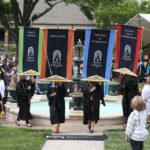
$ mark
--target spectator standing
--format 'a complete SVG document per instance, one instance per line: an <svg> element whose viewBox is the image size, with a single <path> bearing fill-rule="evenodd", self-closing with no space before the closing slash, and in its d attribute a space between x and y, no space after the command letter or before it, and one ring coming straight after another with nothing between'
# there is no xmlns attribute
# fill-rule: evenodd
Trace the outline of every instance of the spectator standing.
<svg viewBox="0 0 150 150"><path fill-rule="evenodd" d="M5 84L3 78L3 73L1 69L0 71L0 102L1 108L1 112L4 111L5 111L4 103L5 93Z"/></svg>
<svg viewBox="0 0 150 150"><path fill-rule="evenodd" d="M150 121L150 74L147 78L147 84L145 84L142 90L142 97L145 99L146 103L146 110L147 116L147 120Z"/></svg>
<svg viewBox="0 0 150 150"><path fill-rule="evenodd" d="M0 115L1 117L4 110L3 100L5 96L5 86L4 82L2 78L2 73L0 70Z"/></svg>
<svg viewBox="0 0 150 150"><path fill-rule="evenodd" d="M144 76L145 78L147 71L147 61L145 60L141 63L139 63L137 71L138 77L138 82L140 82L140 83L145 81L145 80Z"/></svg>
<svg viewBox="0 0 150 150"><path fill-rule="evenodd" d="M145 109L146 105L144 99L140 96L136 96L132 99L131 104L131 106L133 110L133 111L130 115L128 119L127 125L125 133L125 137L126 141L130 141L130 143L132 150L143 150L144 148L144 142L148 136L149 134L147 129L146 128L146 113Z"/></svg>
<svg viewBox="0 0 150 150"><path fill-rule="evenodd" d="M147 76L150 75L150 58L147 65Z"/></svg>

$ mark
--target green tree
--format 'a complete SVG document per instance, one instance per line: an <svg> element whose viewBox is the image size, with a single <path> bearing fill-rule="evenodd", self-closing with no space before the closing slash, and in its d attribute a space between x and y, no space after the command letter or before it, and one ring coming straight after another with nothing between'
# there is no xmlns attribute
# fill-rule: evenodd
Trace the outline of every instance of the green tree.
<svg viewBox="0 0 150 150"><path fill-rule="evenodd" d="M47 6L42 12L35 13L33 12L36 6L39 2L41 0L23 0L23 7L20 6L18 2L20 1L18 0L10 0L10 2L2 0L0 0L0 22L4 27L4 28L8 30L9 32L13 37L16 43L17 46L18 44L18 27L21 26L30 26L31 24L31 22L33 22L44 15L49 11L51 11L52 8L59 3L64 2L62 1L67 2L67 0L43 0ZM12 22L14 25L14 27L12 27Z"/></svg>
<svg viewBox="0 0 150 150"><path fill-rule="evenodd" d="M137 2L134 1L136 0L125 0L118 2L116 1L110 5L106 4L105 3L98 6L95 11L95 17L97 25L100 28L110 28L114 27L116 23L119 23L124 24L131 18L136 14L137 14L139 9L138 6Z"/></svg>
<svg viewBox="0 0 150 150"><path fill-rule="evenodd" d="M140 4L139 6L141 13L150 13L150 0L143 0Z"/></svg>
<svg viewBox="0 0 150 150"><path fill-rule="evenodd" d="M95 8L99 5L101 1L104 1L102 0L68 0L68 3L74 3L78 5L83 13L89 18L87 19L94 20L94 12Z"/></svg>
<svg viewBox="0 0 150 150"><path fill-rule="evenodd" d="M100 9L104 7L106 7L103 9L105 9L103 13L107 16L109 15L106 13L110 12L108 13L110 14L112 10L112 6L114 6L118 3L120 3L124 0L110 0L112 1L108 0L69 0L69 2L72 2L78 5L79 7L80 5L81 10L88 18L89 19L94 21L94 22L99 24L98 22L100 21L98 20L100 15L101 15L100 12L101 10ZM111 9L111 10L107 8L110 7Z"/></svg>
<svg viewBox="0 0 150 150"><path fill-rule="evenodd" d="M103 29L109 28L114 28L114 27L116 24L117 23L125 24L128 20L134 16L139 13L150 13L150 0L142 0L140 4L137 0L70 0L70 1L75 3L80 6L81 9L88 18L96 23L98 28Z"/></svg>

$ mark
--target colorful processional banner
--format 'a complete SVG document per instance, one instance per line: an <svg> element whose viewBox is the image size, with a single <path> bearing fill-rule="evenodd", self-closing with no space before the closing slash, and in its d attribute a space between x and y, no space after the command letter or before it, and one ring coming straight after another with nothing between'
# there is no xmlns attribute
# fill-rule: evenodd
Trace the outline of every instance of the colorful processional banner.
<svg viewBox="0 0 150 150"><path fill-rule="evenodd" d="M40 72L41 61L42 45L42 31L38 28L24 27L20 27L19 30L19 46L18 50L19 62L19 73L25 72L29 70L33 70L37 72Z"/></svg>
<svg viewBox="0 0 150 150"><path fill-rule="evenodd" d="M97 75L102 77L106 79L110 79L110 75L112 63L112 55L114 46L115 32L115 31L104 30L88 29L86 30L85 45L84 55L83 68L83 78L89 77L90 76Z"/></svg>
<svg viewBox="0 0 150 150"><path fill-rule="evenodd" d="M55 75L60 75L58 76L64 77L68 79L72 79L72 59L73 55L74 37L74 30L56 29L45 29L43 32L43 46L42 60L41 75L41 79Z"/></svg>
<svg viewBox="0 0 150 150"><path fill-rule="evenodd" d="M117 27L117 43L116 54L115 65L115 69L123 68L127 68L132 71L136 74L137 70L137 66L138 62L140 48L142 33L142 28L140 27L135 27L131 26L123 25L118 24Z"/></svg>

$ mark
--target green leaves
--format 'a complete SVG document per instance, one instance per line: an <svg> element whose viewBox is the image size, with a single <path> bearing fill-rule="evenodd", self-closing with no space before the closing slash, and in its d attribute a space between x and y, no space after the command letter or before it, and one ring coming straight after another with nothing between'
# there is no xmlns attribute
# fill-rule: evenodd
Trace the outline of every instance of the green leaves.
<svg viewBox="0 0 150 150"><path fill-rule="evenodd" d="M12 11L9 3L8 3L1 1L0 2L0 22L2 18L5 17L9 19L10 18L11 20L12 16L11 14L12 12Z"/></svg>
<svg viewBox="0 0 150 150"><path fill-rule="evenodd" d="M134 16L139 13L150 13L150 1L148 0L142 0L141 4L134 0L94 0L68 0L66 1L75 3L80 6L81 9L88 18L96 22L98 28L102 28L105 29L109 28L114 28L115 24L118 23L125 24L128 20Z"/></svg>

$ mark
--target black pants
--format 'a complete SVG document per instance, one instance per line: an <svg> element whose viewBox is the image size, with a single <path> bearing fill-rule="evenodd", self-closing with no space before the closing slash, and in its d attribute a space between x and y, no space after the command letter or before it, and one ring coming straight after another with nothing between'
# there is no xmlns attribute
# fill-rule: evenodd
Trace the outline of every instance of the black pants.
<svg viewBox="0 0 150 150"><path fill-rule="evenodd" d="M132 150L143 150L144 142L145 141L135 141L131 139L130 138L130 143Z"/></svg>

